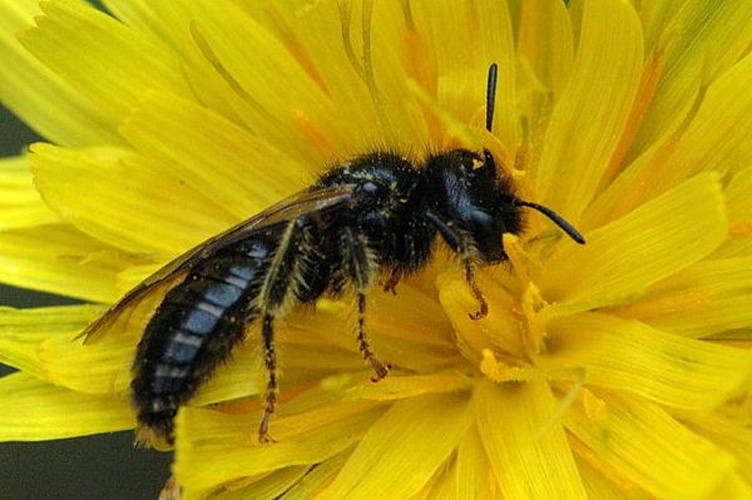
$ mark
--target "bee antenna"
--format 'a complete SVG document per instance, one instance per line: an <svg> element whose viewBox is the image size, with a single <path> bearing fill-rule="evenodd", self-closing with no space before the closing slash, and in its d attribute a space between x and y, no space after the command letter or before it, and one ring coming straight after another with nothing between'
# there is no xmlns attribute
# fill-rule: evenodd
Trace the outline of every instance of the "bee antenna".
<svg viewBox="0 0 752 500"><path fill-rule="evenodd" d="M547 217L566 233L566 234L576 242L580 244L585 244L585 238L574 227L561 216L549 208L536 203L520 200L516 198L511 198L511 203L516 206L523 206L531 208L543 214Z"/></svg>
<svg viewBox="0 0 752 500"><path fill-rule="evenodd" d="M495 107L495 98L497 82L498 67L496 63L492 63L488 69L486 96L486 116L485 127L488 132L492 132L493 122ZM484 163L489 169L489 171L495 172L495 161L489 150L484 149Z"/></svg>
<svg viewBox="0 0 752 500"><path fill-rule="evenodd" d="M492 132L493 122L495 107L495 98L497 82L498 68L497 63L492 63L489 68L487 80L486 99L486 118L485 127L488 132Z"/></svg>
<svg viewBox="0 0 752 500"><path fill-rule="evenodd" d="M571 238L576 242L580 244L585 244L585 238L573 226L562 217L551 209L533 202L529 202L512 197L510 197L511 204L517 206L524 206L538 211L546 216L567 234ZM493 122L495 107L495 101L498 73L498 66L495 62L489 66L487 79L486 98L486 116L485 127L488 132L492 132ZM484 161L487 166L495 169L495 161L489 150L484 149Z"/></svg>

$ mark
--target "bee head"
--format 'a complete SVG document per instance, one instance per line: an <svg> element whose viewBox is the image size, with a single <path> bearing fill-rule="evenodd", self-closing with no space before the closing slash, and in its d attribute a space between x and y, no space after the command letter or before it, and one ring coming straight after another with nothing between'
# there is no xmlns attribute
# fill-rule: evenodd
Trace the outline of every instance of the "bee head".
<svg viewBox="0 0 752 500"><path fill-rule="evenodd" d="M458 253L474 255L483 262L492 263L507 259L502 244L503 233L519 234L523 228L523 218L522 207L531 208L545 215L577 243L584 244L584 238L573 226L552 210L539 204L521 200L514 195L511 183L497 176L493 156L485 150L482 158L469 150L460 149L430 158L424 174L427 195L427 206L423 209L426 216L437 228L451 248Z"/></svg>
<svg viewBox="0 0 752 500"><path fill-rule="evenodd" d="M478 259L490 263L506 259L501 242L503 233L520 233L523 223L519 207L510 202L514 197L509 183L497 178L495 165L489 153L484 159L469 150L459 149L430 158L424 173L427 197L425 212L454 251L461 253L477 253Z"/></svg>
<svg viewBox="0 0 752 500"><path fill-rule="evenodd" d="M512 184L502 176L497 175L494 158L489 150L484 150L482 156L465 149L458 149L429 158L423 174L423 181L426 197L422 213L443 237L454 251L489 264L507 259L502 243L503 233L519 234L523 228L522 207L531 208L545 215L575 241L583 245L585 241L581 234L563 218L547 207L534 203L521 200L515 196ZM492 132L495 104L495 96L498 68L495 63L489 67L486 94L486 131Z"/></svg>

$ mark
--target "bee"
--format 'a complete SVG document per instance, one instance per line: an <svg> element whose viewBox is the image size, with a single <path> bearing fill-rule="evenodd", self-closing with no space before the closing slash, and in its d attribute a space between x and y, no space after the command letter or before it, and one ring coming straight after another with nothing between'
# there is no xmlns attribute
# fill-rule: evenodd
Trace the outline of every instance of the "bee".
<svg viewBox="0 0 752 500"><path fill-rule="evenodd" d="M229 358L234 347L245 339L249 326L259 324L268 379L258 433L260 442L272 441L268 428L278 400L278 366L274 337L274 324L292 305L311 303L323 296L339 297L347 292L353 296L357 313L356 338L360 352L375 372L374 382L388 375L390 367L375 355L367 335L367 294L379 276L386 277L385 289L393 291L401 278L420 271L428 262L441 239L463 266L465 280L479 307L470 317L478 320L487 314L488 305L474 278L476 267L499 263L507 259L502 243L503 233L519 234L523 229L523 206L541 212L577 243L585 243L581 234L550 208L516 198L511 182L498 174L493 155L486 149L479 154L464 148L431 156L419 167L398 154L382 151L361 155L324 173L310 188L223 232L182 255L134 288L83 333L87 339L165 287L167 291L148 322L134 358L131 392L140 430L174 443L174 417L218 367ZM492 129L497 69L494 63L489 70L486 97L486 130Z"/></svg>

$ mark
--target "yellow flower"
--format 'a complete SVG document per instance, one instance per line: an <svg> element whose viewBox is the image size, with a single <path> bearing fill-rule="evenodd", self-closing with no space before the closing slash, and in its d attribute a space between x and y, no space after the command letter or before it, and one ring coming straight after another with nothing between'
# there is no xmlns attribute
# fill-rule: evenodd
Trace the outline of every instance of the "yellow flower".
<svg viewBox="0 0 752 500"><path fill-rule="evenodd" d="M18 1L0 6L3 51L2 100L53 144L35 144L27 158L5 160L0 171L0 276L5 283L81 298L96 305L1 311L0 360L21 370L0 380L0 425L3 440L43 440L133 428L134 418L129 402L130 367L141 331L112 332L86 346L75 336L137 282L183 251L311 183L329 165L374 149L393 149L417 158L457 147L490 148L523 197L554 208L586 233L585 248L559 237L545 217L528 212L525 234L503 238L510 262L478 272L479 285L489 303L489 315L475 322L467 317L477 307L459 265L439 249L430 268L400 283L397 296L375 290L369 296L370 339L393 373L375 385L356 350L352 301L321 300L313 311L295 311L279 323L277 339L282 370L281 401L271 427L277 443L256 442L265 378L256 330L177 417L175 475L187 499L220 493L233 498L297 497L594 498L737 498L752 495L752 196L752 54L752 3L746 0L665 2L575 1L368 2L106 1L114 18L73 0L42 3ZM492 61L501 67L494 136L483 131L484 74Z"/></svg>

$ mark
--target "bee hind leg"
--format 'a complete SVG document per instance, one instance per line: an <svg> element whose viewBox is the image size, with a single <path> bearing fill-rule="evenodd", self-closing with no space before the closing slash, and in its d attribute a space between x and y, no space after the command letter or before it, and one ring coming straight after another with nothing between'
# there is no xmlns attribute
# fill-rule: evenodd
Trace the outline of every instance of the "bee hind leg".
<svg viewBox="0 0 752 500"><path fill-rule="evenodd" d="M268 378L267 387L264 399L265 403L264 413L258 430L259 442L266 443L273 442L276 440L269 434L269 428L270 420L275 411L278 398L279 389L277 383L277 362L275 349L273 328L274 316L269 313L265 313L263 318L262 333L264 347L265 363L268 373Z"/></svg>

